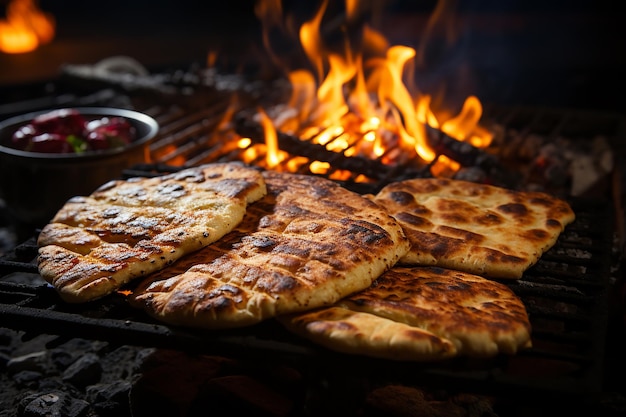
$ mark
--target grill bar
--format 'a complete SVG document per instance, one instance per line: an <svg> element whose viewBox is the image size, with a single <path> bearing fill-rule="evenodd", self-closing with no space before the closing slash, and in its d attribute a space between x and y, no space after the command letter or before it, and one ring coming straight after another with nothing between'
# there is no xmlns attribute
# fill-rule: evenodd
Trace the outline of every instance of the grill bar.
<svg viewBox="0 0 626 417"><path fill-rule="evenodd" d="M335 353L313 345L288 333L272 320L251 328L223 331L207 331L176 328L159 323L127 305L122 294L118 294L84 305L69 305L60 301L54 290L38 276L35 263L36 247L34 239L24 243L0 260L0 314L3 326L27 331L107 340L119 344L173 348L212 354L225 354L247 360L273 361L303 366L310 372L358 376L412 383L440 384L449 389L455 387L502 395L522 395L531 392L535 395L575 395L602 391L610 268L604 256L611 251L611 211L596 201L572 201L578 217L549 252L517 282L505 281L522 299L528 309L533 329L533 348L514 356L483 360L459 358L439 364L398 363ZM581 259L579 251L591 254L588 260ZM560 271L551 267L553 263L564 265Z"/></svg>

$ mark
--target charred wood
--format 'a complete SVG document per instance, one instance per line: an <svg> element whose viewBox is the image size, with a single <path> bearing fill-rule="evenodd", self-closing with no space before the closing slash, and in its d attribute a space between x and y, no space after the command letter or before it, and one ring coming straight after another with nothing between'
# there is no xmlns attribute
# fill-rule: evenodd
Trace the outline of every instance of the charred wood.
<svg viewBox="0 0 626 417"><path fill-rule="evenodd" d="M418 168L396 165L386 165L378 160L370 159L360 156L353 156L347 157L341 153L327 150L323 145L303 140L295 136L278 131L277 138L280 149L292 155L306 156L313 160L327 162L335 168L345 170L358 174L362 174L370 178L381 181L388 181L401 178L424 177L426 172L423 166ZM244 115L240 115L235 121L235 130L242 136L249 137L254 143L264 143L264 132L262 126Z"/></svg>
<svg viewBox="0 0 626 417"><path fill-rule="evenodd" d="M520 174L510 171L503 166L497 156L489 153L482 149L474 146L468 142L456 140L440 130L428 127L428 136L432 149L439 155L444 155L460 164L463 168L479 168L485 172L485 177L484 182L488 182L492 184L509 188L517 188L520 180Z"/></svg>

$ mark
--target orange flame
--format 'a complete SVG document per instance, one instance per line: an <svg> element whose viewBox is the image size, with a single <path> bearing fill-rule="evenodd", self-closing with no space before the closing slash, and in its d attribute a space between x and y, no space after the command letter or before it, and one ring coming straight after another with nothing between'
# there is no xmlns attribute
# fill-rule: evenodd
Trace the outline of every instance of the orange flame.
<svg viewBox="0 0 626 417"><path fill-rule="evenodd" d="M38 7L35 0L14 0L8 4L6 11L6 19L0 20L0 51L13 54L29 52L36 49L39 45L48 43L54 38L55 30L55 21L53 16L47 13L42 12Z"/></svg>
<svg viewBox="0 0 626 417"><path fill-rule="evenodd" d="M493 137L492 134L482 129L477 129L479 121L482 115L482 105L476 96L468 96L460 113L456 117L449 120L442 124L441 130L450 136L461 141L468 141L473 145L477 147L484 147L489 145Z"/></svg>
<svg viewBox="0 0 626 417"><path fill-rule="evenodd" d="M273 168L277 166L280 162L280 158L279 154L277 134L276 130L271 120L267 115L263 109L259 109L258 112L261 118L261 124L264 129L267 149L266 156L266 163L269 168Z"/></svg>
<svg viewBox="0 0 626 417"><path fill-rule="evenodd" d="M483 107L477 97L471 96L467 98L459 114L451 118L442 111L436 113L431 107L431 96L415 94L411 83L409 71L416 57L416 50L407 46L389 46L385 37L365 23L362 23L360 48L354 48L349 44L346 27L356 20L360 5L357 0L345 0L345 22L341 29L345 36L342 53L325 44L321 29L329 1L324 0L312 18L301 25L299 31L300 44L313 70L302 69L290 70L288 77L292 85L291 96L286 107L272 121L276 129L323 146L330 151L343 153L347 156L366 156L392 165L413 159L410 154L417 155L421 161L432 164L432 169L440 173L459 170L459 163L436 154L429 144L426 126L435 128L460 141L467 141L477 147L486 147L491 143L492 135L479 125ZM277 25L284 10L278 0L261 0L257 12L266 30ZM451 16L442 9L451 2L443 0L436 17ZM314 162L309 169L323 171L329 168ZM389 150L398 148L404 151L390 155ZM265 32L266 47L270 49L269 38ZM265 120L265 131L271 133Z"/></svg>

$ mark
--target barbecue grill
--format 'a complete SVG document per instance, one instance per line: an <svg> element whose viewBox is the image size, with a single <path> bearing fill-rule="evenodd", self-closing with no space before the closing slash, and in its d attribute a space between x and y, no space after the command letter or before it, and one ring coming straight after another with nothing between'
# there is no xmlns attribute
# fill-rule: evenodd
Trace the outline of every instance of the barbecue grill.
<svg viewBox="0 0 626 417"><path fill-rule="evenodd" d="M39 277L36 266L36 229L20 230L20 241L0 258L0 315L3 326L26 331L105 340L120 344L158 347L234 357L249 361L293 365L314 379L332 380L342 375L371 380L458 390L493 396L508 404L550 401L577 407L595 406L602 397L606 381L607 340L613 340L609 331L611 297L615 290L615 240L616 220L610 186L596 187L592 196L570 196L570 184L558 182L551 187L570 201L577 217L550 251L518 281L503 281L522 299L528 310L533 328L533 348L514 356L481 360L460 358L435 364L403 363L346 355L328 351L291 335L272 321L251 328L211 332L166 326L129 307L121 292L85 305L69 305L60 301L54 290ZM33 103L46 106L56 102L62 106L123 104L156 117L162 127L151 147L152 162L131 167L124 172L124 177L160 175L203 163L241 159L246 149L234 145L237 130L251 129L245 116L240 126L224 129L220 121L232 102L223 100L234 90L245 91L235 109L243 114L258 101L258 90L276 86L275 80L251 86L245 78L194 69L188 69L185 77L174 78L172 74L159 74L136 80L136 86L123 85L113 76L92 80L79 76L81 68L69 68L67 74L47 87L49 94L2 108L20 111ZM549 141L557 137L576 137L577 141L588 141L588 134L605 136L613 144L623 136L621 119L617 116L550 109L492 107L486 111L492 122L513 138L518 153L525 146L521 142L543 135ZM376 161L335 160L336 164L355 170L375 171L380 174L373 182L360 183L349 178L341 183L360 193L374 192L387 182L407 174L401 170L390 170L381 174ZM285 134L282 139L291 152L323 159L330 157L327 153L310 145L294 143L294 139ZM188 90L184 100L174 97L183 88ZM500 151L502 159L513 150ZM411 175L430 175L424 172L411 172ZM599 187L602 198L595 196ZM521 180L517 175L507 180ZM92 90L85 89L91 82Z"/></svg>
<svg viewBox="0 0 626 417"><path fill-rule="evenodd" d="M308 383L319 391L321 404L328 399L327 412L333 412L331 399L354 393L345 384L383 385L394 384L427 388L431 390L468 393L495 398L502 415L546 415L606 411L619 415L626 407L626 401L607 407L613 389L623 389L624 347L622 253L626 237L623 213L626 189L620 163L624 156L625 118L619 113L530 105L485 102L484 121L497 136L487 150L459 145L441 132L431 132L438 153L462 162L458 175L471 179L484 179L513 188L540 188L570 201L577 217L548 252L519 281L502 281L522 298L531 318L533 347L516 355L484 359L457 358L439 363L411 363L380 360L331 352L288 333L273 320L246 329L207 331L167 326L128 306L121 292L87 304L73 305L63 303L52 288L40 278L35 264L38 226L17 223L0 209L0 228L13 237L0 252L0 326L35 334L41 333L108 341L116 345L148 346L209 355L221 355L270 367L287 365L301 371ZM59 107L109 106L139 110L157 119L161 131L150 147L151 163L128 167L122 178L159 175L206 163L237 160L264 166L264 154L250 156L250 150L263 142L263 132L253 115L258 107L283 102L288 87L283 78L256 69L240 71L195 64L147 70L126 57L110 57L93 65L65 64L58 75L51 79L3 88L0 119L28 112ZM278 131L279 144L291 157L328 162L331 168L320 175L307 164L297 165L296 173L325 176L360 194L374 193L387 183L409 177L432 176L429 164L387 165L376 159L350 158ZM576 176L561 164L582 156L592 157ZM593 160L596 149L605 149L617 162L603 167L601 156ZM243 135L251 140L245 145L238 141ZM125 71L107 71L122 66Z"/></svg>

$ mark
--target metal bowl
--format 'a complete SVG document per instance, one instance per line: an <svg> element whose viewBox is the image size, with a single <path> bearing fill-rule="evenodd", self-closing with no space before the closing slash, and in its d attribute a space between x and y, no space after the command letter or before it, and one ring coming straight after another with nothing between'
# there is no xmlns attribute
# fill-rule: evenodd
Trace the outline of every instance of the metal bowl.
<svg viewBox="0 0 626 417"><path fill-rule="evenodd" d="M16 130L37 116L55 109L35 112L13 117L0 122L0 198L4 201L10 215L23 224L36 227L47 223L69 198L80 195L88 195L100 186L109 181L120 177L123 170L137 164L150 162L149 144L157 134L159 129L158 123L151 116L132 110L101 107L80 107L76 109L88 120L111 116L120 116L128 120L136 130L135 140L125 147L100 151L93 151L76 154L41 153L18 150L7 146Z"/></svg>

